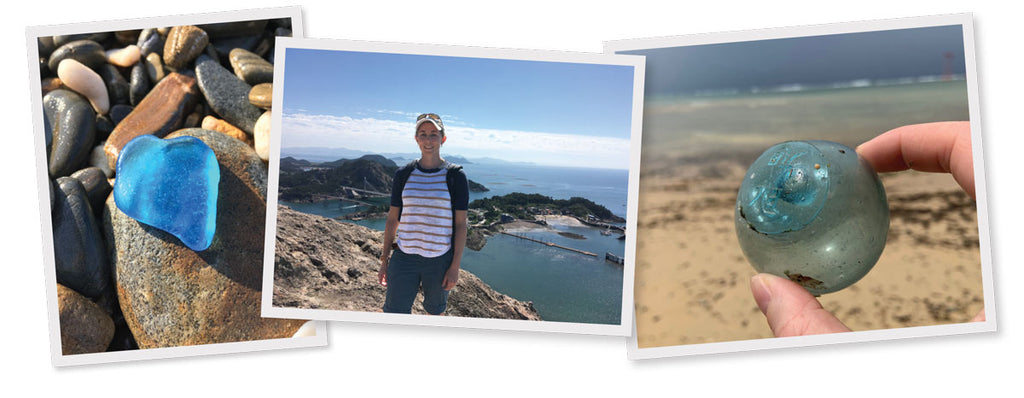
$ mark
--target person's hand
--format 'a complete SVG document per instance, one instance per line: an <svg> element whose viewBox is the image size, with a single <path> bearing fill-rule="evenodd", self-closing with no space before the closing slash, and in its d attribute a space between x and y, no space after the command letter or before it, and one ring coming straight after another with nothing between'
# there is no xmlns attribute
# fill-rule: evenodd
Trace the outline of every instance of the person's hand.
<svg viewBox="0 0 1024 398"><path fill-rule="evenodd" d="M381 261L381 265L378 274L378 282L383 286L387 286L387 282L386 278L388 265L389 261L389 257L387 254L383 254L380 259Z"/></svg>
<svg viewBox="0 0 1024 398"><path fill-rule="evenodd" d="M975 191L970 126L969 122L939 122L933 123L903 126L884 133L857 147L857 152L878 172L892 172L910 169L928 172L949 172L965 192L975 199ZM821 306L817 299L798 284L787 279L768 274L757 274L751 280L751 292L760 310L764 314L773 333L777 337L807 335L851 331L841 321ZM985 314L983 309L970 321L985 321Z"/></svg>
<svg viewBox="0 0 1024 398"><path fill-rule="evenodd" d="M911 169L920 171L949 173L967 194L975 199L975 187L970 126L969 122L938 122L904 126L886 132L858 146L856 150L879 173Z"/></svg>
<svg viewBox="0 0 1024 398"><path fill-rule="evenodd" d="M449 291L453 289L456 285L458 281L459 277L459 267L451 266L446 272L442 282L442 286L445 291Z"/></svg>
<svg viewBox="0 0 1024 398"><path fill-rule="evenodd" d="M754 275L750 282L752 294L759 308L766 318L770 328L776 337L797 336L851 331L841 321L832 314L824 309L820 303L808 291L798 284L787 279L764 273Z"/></svg>

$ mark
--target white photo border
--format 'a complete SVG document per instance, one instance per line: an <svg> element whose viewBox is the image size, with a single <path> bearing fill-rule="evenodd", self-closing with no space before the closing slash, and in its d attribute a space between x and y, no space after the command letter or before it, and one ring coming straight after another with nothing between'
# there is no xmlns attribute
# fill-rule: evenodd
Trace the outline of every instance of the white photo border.
<svg viewBox="0 0 1024 398"><path fill-rule="evenodd" d="M48 36L137 29L181 25L193 25L226 22L283 18L291 18L293 36L303 36L301 7L296 6L151 17L135 19L101 21L56 25L32 26L26 28L26 43L28 51L29 83L34 139L35 168L42 240L44 270L50 339L51 363L55 366L85 365L125 361L144 360L245 352L277 349L327 346L327 325L323 322L316 322L316 334L312 336L161 348L68 355L62 353L52 226L49 197L49 179L46 163L41 82L39 66L38 38Z"/></svg>
<svg viewBox="0 0 1024 398"><path fill-rule="evenodd" d="M622 51L755 41L839 34L957 25L962 27L974 167L984 303L986 321L979 322L838 333L822 335L762 339L644 348L639 348L635 320L632 335L627 345L627 359L635 360L701 354L722 353L763 349L824 345L828 344L964 334L996 331L996 317L987 193L982 143L982 133L972 13L956 14L777 28L653 38L606 41L603 48L606 53L612 54Z"/></svg>
<svg viewBox="0 0 1024 398"><path fill-rule="evenodd" d="M393 314L353 311L273 307L272 301L279 179L279 162L281 155L281 112L273 112L270 148L270 161L268 189L268 208L266 224L262 313L264 317L292 318L408 325L443 326L504 330L553 332L621 336L629 336L633 311L634 256L636 245L636 234L631 232L626 235L620 322L616 325L609 325L563 322L453 317L410 314ZM305 49L477 58L632 66L633 70L630 151L626 227L627 231L636 231L636 225L644 83L645 58L641 56L535 50L363 41L332 39L305 39L279 38L275 50L275 82L273 95L278 103L283 104L285 80L284 72L287 65L286 50L290 48Z"/></svg>

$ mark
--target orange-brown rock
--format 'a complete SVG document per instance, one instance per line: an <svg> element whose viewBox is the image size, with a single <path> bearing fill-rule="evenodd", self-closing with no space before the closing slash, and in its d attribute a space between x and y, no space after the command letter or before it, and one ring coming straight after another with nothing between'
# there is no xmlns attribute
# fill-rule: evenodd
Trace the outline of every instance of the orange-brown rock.
<svg viewBox="0 0 1024 398"><path fill-rule="evenodd" d="M161 138L173 131L181 127L188 112L193 106L199 93L195 78L177 73L172 73L157 84L123 121L116 126L106 142L104 149L110 169L116 170L116 162L121 149L130 140L140 135L151 134Z"/></svg>
<svg viewBox="0 0 1024 398"><path fill-rule="evenodd" d="M247 134L235 126L223 120L207 115L209 116L204 117L202 121L201 128L220 132L237 139L245 143L250 146L253 146L253 139Z"/></svg>

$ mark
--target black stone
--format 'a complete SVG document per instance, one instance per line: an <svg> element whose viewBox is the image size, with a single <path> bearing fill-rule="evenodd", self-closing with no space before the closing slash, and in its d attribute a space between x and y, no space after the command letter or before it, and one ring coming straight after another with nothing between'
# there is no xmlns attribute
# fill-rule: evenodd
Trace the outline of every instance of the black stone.
<svg viewBox="0 0 1024 398"><path fill-rule="evenodd" d="M70 42L82 40L88 40L100 43L106 40L110 34L109 32L99 32L95 33L74 34L68 35L57 35L52 37L55 46L59 47Z"/></svg>
<svg viewBox="0 0 1024 398"><path fill-rule="evenodd" d="M62 177L57 180L59 190L56 194L55 204L53 212L53 232L54 254L57 278L57 282L66 286L87 297L97 298L109 293L112 288L110 266L107 260L106 248L100 230L89 203L85 188L77 178Z"/></svg>
<svg viewBox="0 0 1024 398"><path fill-rule="evenodd" d="M114 122L106 115L98 114L96 117L96 136L94 140L96 142L100 142L105 140L113 130L114 126Z"/></svg>
<svg viewBox="0 0 1024 398"><path fill-rule="evenodd" d="M151 88L151 84L146 71L145 62L139 62L132 67L130 74L130 90L129 92L130 104L134 106L138 104L147 95Z"/></svg>
<svg viewBox="0 0 1024 398"><path fill-rule="evenodd" d="M214 59L204 54L196 59L196 75L199 87L211 109L229 123L237 127L250 135L253 134L255 122L262 115L263 111L249 102L248 97L251 86L240 79Z"/></svg>
<svg viewBox="0 0 1024 398"><path fill-rule="evenodd" d="M52 141L48 145L48 166L51 178L66 176L77 170L86 161L93 146L96 134L96 114L89 102L84 98L70 90L58 89L49 93L43 98L44 122L46 133Z"/></svg>
<svg viewBox="0 0 1024 398"><path fill-rule="evenodd" d="M111 119L115 125L120 124L122 120L130 114L134 107L127 105L115 105L111 108L109 112Z"/></svg>
<svg viewBox="0 0 1024 398"><path fill-rule="evenodd" d="M153 53L162 54L164 45L164 38L154 31L150 33L146 35L140 35L140 38L138 46L140 47L141 57L143 60L148 54Z"/></svg>
<svg viewBox="0 0 1024 398"><path fill-rule="evenodd" d="M93 210L99 213L93 215L98 215L102 214L102 206L112 191L112 187L103 171L97 167L87 167L75 172L71 176L79 181L84 189L90 205Z"/></svg>
<svg viewBox="0 0 1024 398"><path fill-rule="evenodd" d="M125 104L130 104L130 84L121 74L117 67L108 63L100 67L98 71L106 86L109 98L110 105Z"/></svg>
<svg viewBox="0 0 1024 398"><path fill-rule="evenodd" d="M107 62L105 53L103 47L97 42L90 40L79 40L62 45L53 51L48 61L48 66L50 70L55 72L60 62L65 59L74 59L92 69L97 70Z"/></svg>

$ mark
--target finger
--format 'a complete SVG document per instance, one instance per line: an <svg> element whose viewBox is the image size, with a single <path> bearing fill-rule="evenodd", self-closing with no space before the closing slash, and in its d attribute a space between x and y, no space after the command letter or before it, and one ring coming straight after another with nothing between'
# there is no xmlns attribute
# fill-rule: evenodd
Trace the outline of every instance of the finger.
<svg viewBox="0 0 1024 398"><path fill-rule="evenodd" d="M805 289L792 281L772 275L763 273L754 276L751 280L751 291L759 308L765 316L771 329L776 337L797 336L851 331L833 315L822 308L821 304Z"/></svg>
<svg viewBox="0 0 1024 398"><path fill-rule="evenodd" d="M888 131L857 147L857 152L868 161L877 172L900 171L910 169L928 172L942 172L951 173L957 182L971 197L975 197L972 148L969 122L940 122L905 126Z"/></svg>

